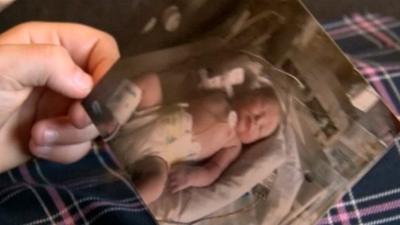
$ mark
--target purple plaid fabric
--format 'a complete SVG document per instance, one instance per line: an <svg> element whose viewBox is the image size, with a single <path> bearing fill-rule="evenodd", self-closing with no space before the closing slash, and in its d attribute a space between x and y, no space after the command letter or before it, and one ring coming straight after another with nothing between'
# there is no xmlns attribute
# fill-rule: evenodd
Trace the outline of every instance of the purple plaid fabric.
<svg viewBox="0 0 400 225"><path fill-rule="evenodd" d="M400 22L392 18L369 14L363 15L355 14L349 17L345 17L341 20L332 23L326 24L325 28L348 55L359 70L382 97L389 107L395 112L399 119L400 107L400 94L399 90L400 84ZM354 187L333 207L332 207L324 218L320 220L319 225L379 225L383 224L388 225L396 225L400 224L400 161L399 153L400 147L400 141L398 138L383 159Z"/></svg>
<svg viewBox="0 0 400 225"><path fill-rule="evenodd" d="M7 225L51 225L74 225L83 224L87 225L100 224L108 225L115 224L144 225L151 225L156 224L132 186L121 172L113 156L106 148L102 149L95 147L93 152L77 163L70 165L62 165L40 160L34 160L13 170L0 175L0 225Z"/></svg>

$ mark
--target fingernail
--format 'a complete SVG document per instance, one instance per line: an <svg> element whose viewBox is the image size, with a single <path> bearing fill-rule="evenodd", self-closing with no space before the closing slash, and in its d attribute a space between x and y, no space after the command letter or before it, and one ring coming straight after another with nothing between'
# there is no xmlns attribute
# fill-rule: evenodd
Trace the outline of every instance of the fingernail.
<svg viewBox="0 0 400 225"><path fill-rule="evenodd" d="M44 141L46 144L50 144L55 142L58 139L59 135L57 131L50 129L45 129L44 132Z"/></svg>
<svg viewBox="0 0 400 225"><path fill-rule="evenodd" d="M89 91L91 90L92 86L92 80L89 75L85 74L83 71L79 70L76 72L73 78L73 80L76 86L80 89L88 92Z"/></svg>

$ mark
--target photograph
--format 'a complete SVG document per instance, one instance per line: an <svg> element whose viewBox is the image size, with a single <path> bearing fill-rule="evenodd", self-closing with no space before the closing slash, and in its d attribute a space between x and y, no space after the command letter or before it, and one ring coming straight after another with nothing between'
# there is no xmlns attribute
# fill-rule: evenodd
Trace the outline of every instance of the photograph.
<svg viewBox="0 0 400 225"><path fill-rule="evenodd" d="M314 225L343 195L353 185L384 155L400 129L397 120L373 89L299 0L245 0L231 4L230 10L208 27L207 31L200 30L189 38L183 34L179 42L157 44L149 37L147 50L143 49L118 61L82 103L107 145L121 164L121 169L131 182L154 217L160 225L176 224L205 225ZM184 21L180 21L179 7L171 7L165 14L171 20L166 25L169 30L196 29ZM224 3L220 1L195 1L210 7ZM152 29L150 20L142 32Z"/></svg>

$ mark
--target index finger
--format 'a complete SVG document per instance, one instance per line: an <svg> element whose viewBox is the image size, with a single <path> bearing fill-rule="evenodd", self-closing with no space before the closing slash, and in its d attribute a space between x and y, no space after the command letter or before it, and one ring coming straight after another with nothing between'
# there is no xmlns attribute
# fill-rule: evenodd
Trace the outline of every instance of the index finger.
<svg viewBox="0 0 400 225"><path fill-rule="evenodd" d="M32 22L31 22L27 22L14 27L0 35L0 45L7 44L50 44L63 46L69 53L74 62L87 72L92 75L95 83L106 73L120 56L117 44L115 40L110 34L91 27L79 24L67 23Z"/></svg>

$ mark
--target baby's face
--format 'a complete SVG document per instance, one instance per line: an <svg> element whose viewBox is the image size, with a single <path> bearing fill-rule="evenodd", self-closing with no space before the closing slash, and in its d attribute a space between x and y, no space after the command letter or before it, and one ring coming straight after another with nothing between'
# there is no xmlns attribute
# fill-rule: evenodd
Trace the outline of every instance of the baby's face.
<svg viewBox="0 0 400 225"><path fill-rule="evenodd" d="M243 144L247 144L252 143L256 141L271 135L278 126L280 122L280 113L281 113L279 105L276 101L272 101L261 97L247 96L238 100L235 105L235 109L238 114L238 121L236 129L239 137Z"/></svg>

